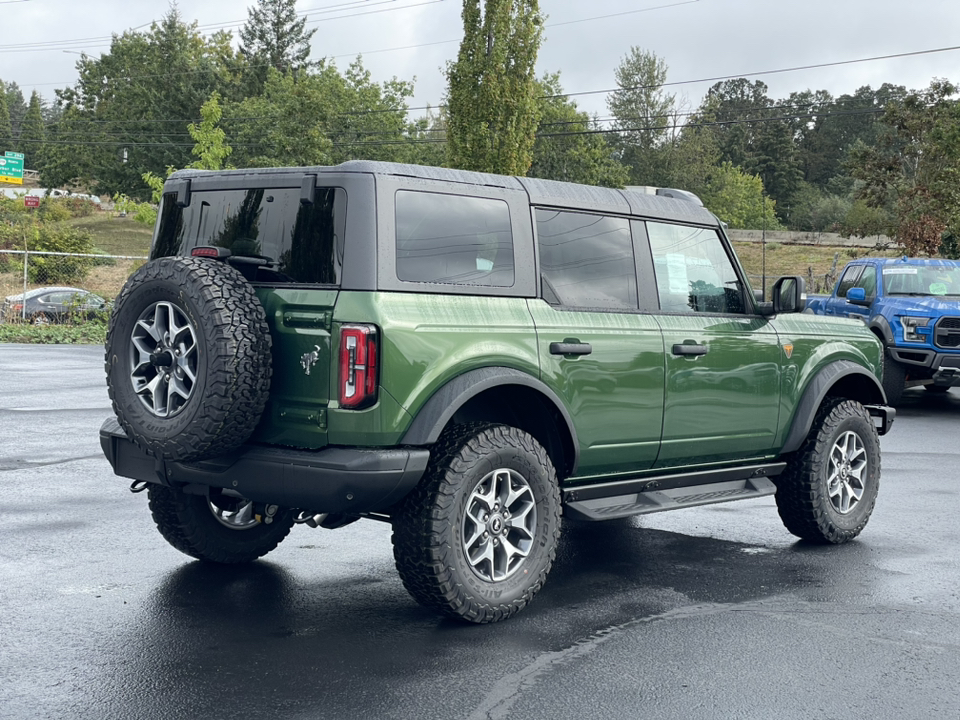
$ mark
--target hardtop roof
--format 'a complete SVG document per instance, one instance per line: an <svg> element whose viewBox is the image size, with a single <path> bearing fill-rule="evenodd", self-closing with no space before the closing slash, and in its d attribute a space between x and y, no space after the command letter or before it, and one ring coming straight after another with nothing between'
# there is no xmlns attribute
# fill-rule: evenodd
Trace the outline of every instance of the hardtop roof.
<svg viewBox="0 0 960 720"><path fill-rule="evenodd" d="M632 191L535 178L508 176L447 168L368 160L352 160L333 166L256 168L216 171L188 169L175 172L167 180L173 183L188 179L204 179L206 185L215 178L221 177L234 183L244 177L256 178L260 182L269 177L299 177L312 174L357 173L441 181L474 186L495 187L526 192L532 204L575 209L636 215L673 221L718 226L719 222L714 215L694 202Z"/></svg>

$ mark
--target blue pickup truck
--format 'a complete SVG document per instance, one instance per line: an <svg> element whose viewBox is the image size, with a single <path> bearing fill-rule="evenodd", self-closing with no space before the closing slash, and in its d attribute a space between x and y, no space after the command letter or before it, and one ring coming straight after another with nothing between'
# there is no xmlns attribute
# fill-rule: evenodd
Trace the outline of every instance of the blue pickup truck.
<svg viewBox="0 0 960 720"><path fill-rule="evenodd" d="M882 382L889 404L896 406L905 388L920 386L931 392L946 392L951 386L960 385L960 262L951 260L904 258L863 258L848 263L830 296L808 296L805 313L861 318L883 343L885 350Z"/></svg>

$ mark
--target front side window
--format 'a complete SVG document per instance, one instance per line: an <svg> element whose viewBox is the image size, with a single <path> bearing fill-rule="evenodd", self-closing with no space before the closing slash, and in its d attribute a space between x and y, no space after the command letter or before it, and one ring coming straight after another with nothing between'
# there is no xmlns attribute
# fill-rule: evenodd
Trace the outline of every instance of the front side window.
<svg viewBox="0 0 960 720"><path fill-rule="evenodd" d="M259 189L194 192L189 207L178 207L174 193L164 195L152 257L187 255L197 246L214 246L231 250L231 255L261 258L267 261L254 279L258 281L284 283L339 284L342 263L346 201L345 191L338 188L317 188L313 203L301 203L301 188Z"/></svg>
<svg viewBox="0 0 960 720"><path fill-rule="evenodd" d="M849 289L855 286L858 278L863 269L863 265L857 265L847 268L842 277L837 289L837 297L845 297Z"/></svg>
<svg viewBox="0 0 960 720"><path fill-rule="evenodd" d="M499 199L452 195L428 192L398 191L396 197L396 270L398 279L407 282L434 283L502 287L513 287L515 275L514 251L508 203Z"/></svg>
<svg viewBox="0 0 960 720"><path fill-rule="evenodd" d="M536 214L543 296L551 304L571 307L636 309L638 305L636 270L629 223L627 219L574 212L537 209Z"/></svg>
<svg viewBox="0 0 960 720"><path fill-rule="evenodd" d="M656 276L656 280L661 309L666 312L744 314L745 308L742 285L716 231L709 229L653 222L646 222Z"/></svg>
<svg viewBox="0 0 960 720"><path fill-rule="evenodd" d="M872 266L865 266L860 278L856 282L855 287L863 288L867 299L871 299L876 296L877 282L877 277L876 268Z"/></svg>

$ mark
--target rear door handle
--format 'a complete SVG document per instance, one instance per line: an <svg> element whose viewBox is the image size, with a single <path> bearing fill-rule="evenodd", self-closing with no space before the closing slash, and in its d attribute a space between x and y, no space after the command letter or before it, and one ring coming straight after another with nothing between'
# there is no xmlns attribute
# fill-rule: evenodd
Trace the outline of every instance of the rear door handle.
<svg viewBox="0 0 960 720"><path fill-rule="evenodd" d="M672 350L673 355L686 356L696 356L705 355L708 351L708 346L704 345L688 344L674 344Z"/></svg>
<svg viewBox="0 0 960 720"><path fill-rule="evenodd" d="M588 355L592 353L592 346L588 343L552 342L549 347L550 353L556 355Z"/></svg>

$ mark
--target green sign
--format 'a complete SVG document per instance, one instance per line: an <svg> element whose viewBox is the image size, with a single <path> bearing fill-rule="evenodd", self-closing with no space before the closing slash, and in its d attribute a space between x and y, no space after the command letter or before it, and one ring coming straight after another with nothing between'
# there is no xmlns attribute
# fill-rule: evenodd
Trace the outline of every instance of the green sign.
<svg viewBox="0 0 960 720"><path fill-rule="evenodd" d="M24 155L21 153L6 151L4 157L0 158L0 182L23 185L23 177Z"/></svg>

